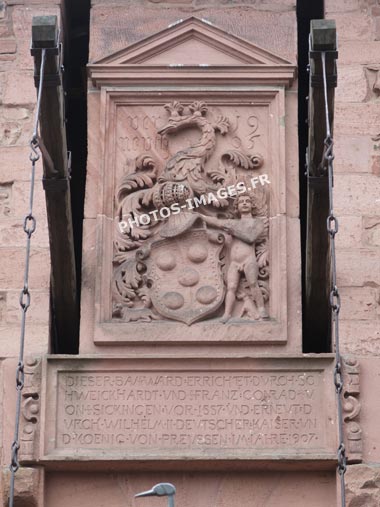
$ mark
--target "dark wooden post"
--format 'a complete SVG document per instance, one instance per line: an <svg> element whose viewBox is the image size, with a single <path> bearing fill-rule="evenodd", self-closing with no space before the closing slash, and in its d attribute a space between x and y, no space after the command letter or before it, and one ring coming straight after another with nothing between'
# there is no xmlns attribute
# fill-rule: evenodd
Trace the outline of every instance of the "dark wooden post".
<svg viewBox="0 0 380 507"><path fill-rule="evenodd" d="M309 132L307 156L308 171L307 192L307 223L306 246L305 281L304 352L323 352L329 350L331 345L331 314L329 304L330 279L329 239L326 228L326 222L329 210L327 166L324 162L324 142L326 134L325 104L322 74L321 52L326 51L327 89L331 131L333 131L334 92L337 81L336 66L337 46L335 20L312 20L310 32L310 74L309 97Z"/></svg>
<svg viewBox="0 0 380 507"><path fill-rule="evenodd" d="M32 47L31 51L35 61L35 82L37 87L40 80L41 49L46 47L46 59L41 102L40 123L40 146L43 157L43 184L45 189L51 258L51 294L52 326L55 336L56 350L62 353L76 353L78 348L78 313L73 231L70 194L68 159L65 125L63 92L61 81L61 71L58 28L56 16L39 16L33 18L32 27Z"/></svg>

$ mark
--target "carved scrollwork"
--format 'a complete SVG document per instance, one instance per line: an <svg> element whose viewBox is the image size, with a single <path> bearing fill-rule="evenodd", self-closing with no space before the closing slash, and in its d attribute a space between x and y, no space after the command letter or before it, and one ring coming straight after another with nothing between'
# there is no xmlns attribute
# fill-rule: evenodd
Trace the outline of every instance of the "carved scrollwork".
<svg viewBox="0 0 380 507"><path fill-rule="evenodd" d="M345 438L345 442L348 461L350 463L357 463L362 461L362 432L360 424L360 414L361 408L360 399L360 372L358 359L352 358L343 358L343 402Z"/></svg>
<svg viewBox="0 0 380 507"><path fill-rule="evenodd" d="M24 370L25 372L25 379L24 388L22 392L21 419L21 434L20 459L25 462L34 461L38 459L38 445L39 433L40 411L41 370L41 359L36 357L28 357L25 362Z"/></svg>

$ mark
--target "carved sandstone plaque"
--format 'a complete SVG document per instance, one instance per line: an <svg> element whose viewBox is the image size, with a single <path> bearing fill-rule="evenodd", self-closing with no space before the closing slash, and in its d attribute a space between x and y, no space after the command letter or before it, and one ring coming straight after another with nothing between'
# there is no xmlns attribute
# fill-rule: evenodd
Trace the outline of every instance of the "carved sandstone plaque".
<svg viewBox="0 0 380 507"><path fill-rule="evenodd" d="M136 343L233 343L286 344L288 336L288 301L299 301L298 271L289 276L287 264L289 223L286 204L288 173L285 143L286 87L291 84L294 67L284 59L195 18L190 18L89 66L100 113L96 146L90 141L87 216L96 217L97 244L93 254L97 259L84 258L96 278L95 287L83 304L95 307L94 321L90 324L96 345ZM200 39L204 48L202 66L193 63ZM300 316L295 312L290 322L294 328ZM87 307L81 314L92 317L92 308ZM189 64L177 65L178 57ZM299 253L291 256L298 264Z"/></svg>
<svg viewBox="0 0 380 507"><path fill-rule="evenodd" d="M266 185L271 185L268 175L254 176L263 163L261 155L234 149L224 151L215 165L207 163L216 149L217 139L216 133L226 134L230 128L230 119L219 114L214 122L208 115L209 109L206 103L195 101L187 107L178 102L164 105L169 113L168 122L158 131L160 135L182 131L193 128L199 131L201 139L191 142L187 148L181 148L158 168L149 152L137 156L134 172L123 175L117 189L116 233L114 241L113 318L125 321L176 320L190 325L197 321L220 316L223 303L225 308L220 322L225 323L234 318L255 320L270 319L265 303L269 298L268 240L269 222ZM254 138L260 138L258 116L246 117L247 125L254 123L251 145L254 146Z"/></svg>
<svg viewBox="0 0 380 507"><path fill-rule="evenodd" d="M108 97L107 105L115 122L108 133L105 148L107 166L113 169L115 188L104 180L104 186L112 190L112 197L103 202L105 214L98 218L98 302L95 306L99 324L95 328L95 343L169 341L195 342L202 334L204 342L231 341L266 343L285 343L287 338L287 279L286 275L287 234L284 210L285 180L282 170L282 151L277 149L281 138L280 125L270 121L271 115L281 116L281 98L278 91L232 93L226 98L223 94L214 92L206 103L198 100L200 93L177 93L181 101L172 101L173 93L161 92L159 98L150 93L140 93L138 97L122 92ZM151 142L158 136L162 141L157 146Z"/></svg>
<svg viewBox="0 0 380 507"><path fill-rule="evenodd" d="M48 365L46 406L45 453L49 459L76 459L80 457L91 457L96 460L141 459L212 459L220 457L224 459L277 459L280 454L285 459L334 459L335 439L331 426L335 416L334 391L331 381L331 359L304 360L296 359L214 360L211 366L208 360L170 360L128 359L107 361L92 359L71 360L50 359Z"/></svg>

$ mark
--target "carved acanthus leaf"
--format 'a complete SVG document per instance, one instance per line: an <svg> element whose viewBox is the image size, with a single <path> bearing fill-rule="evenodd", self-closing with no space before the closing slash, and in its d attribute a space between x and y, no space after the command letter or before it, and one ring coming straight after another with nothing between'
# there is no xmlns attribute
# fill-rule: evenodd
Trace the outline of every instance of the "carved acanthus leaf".
<svg viewBox="0 0 380 507"><path fill-rule="evenodd" d="M113 289L115 300L124 303L128 306L134 305L132 302L138 295L137 291L140 286L142 281L142 277L139 271L137 262L135 259L131 259L120 265L116 270L114 276L114 289Z"/></svg>
<svg viewBox="0 0 380 507"><path fill-rule="evenodd" d="M253 169L257 169L261 167L263 163L263 158L260 154L248 155L237 150L229 150L222 155L222 161L225 161L227 163L231 163L238 167L247 170Z"/></svg>
<svg viewBox="0 0 380 507"><path fill-rule="evenodd" d="M223 135L225 135L228 131L230 127L230 122L228 118L224 116L219 116L217 119L217 120L214 125L213 124L215 130L217 130Z"/></svg>
<svg viewBox="0 0 380 507"><path fill-rule="evenodd" d="M118 192L116 198L118 206L128 194L139 188L149 188L153 186L157 178L157 170L156 163L150 155L146 154L143 154L137 158L135 162L135 172L123 176L118 186Z"/></svg>

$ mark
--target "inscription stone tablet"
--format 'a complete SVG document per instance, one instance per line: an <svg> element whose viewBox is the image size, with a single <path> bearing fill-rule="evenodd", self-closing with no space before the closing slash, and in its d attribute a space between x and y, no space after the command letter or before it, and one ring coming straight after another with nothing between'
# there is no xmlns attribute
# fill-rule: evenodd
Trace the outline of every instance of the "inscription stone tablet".
<svg viewBox="0 0 380 507"><path fill-rule="evenodd" d="M335 439L328 430L335 416L334 393L331 377L331 360L325 358L312 360L294 359L265 359L193 360L159 360L140 359L106 360L81 358L81 364L74 360L48 359L47 405L52 411L46 415L45 452L52 457L90 457L101 460L110 459L146 458L148 448L150 460L159 454L160 459L206 459L222 457L226 459L267 459L273 452L273 459L280 454L286 459L306 459L312 455L334 460Z"/></svg>

